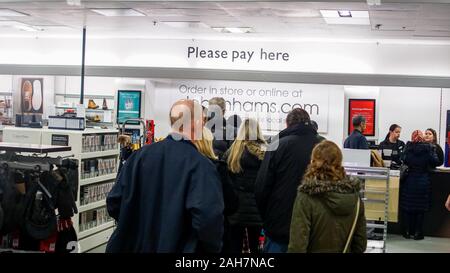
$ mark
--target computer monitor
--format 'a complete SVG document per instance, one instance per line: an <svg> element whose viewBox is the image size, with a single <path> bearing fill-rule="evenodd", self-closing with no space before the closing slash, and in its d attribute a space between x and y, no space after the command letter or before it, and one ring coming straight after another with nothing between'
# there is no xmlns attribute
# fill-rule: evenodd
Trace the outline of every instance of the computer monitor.
<svg viewBox="0 0 450 273"><path fill-rule="evenodd" d="M370 167L371 165L371 151L369 150L346 149L345 149L342 150L343 156L343 164L344 166L353 167Z"/></svg>

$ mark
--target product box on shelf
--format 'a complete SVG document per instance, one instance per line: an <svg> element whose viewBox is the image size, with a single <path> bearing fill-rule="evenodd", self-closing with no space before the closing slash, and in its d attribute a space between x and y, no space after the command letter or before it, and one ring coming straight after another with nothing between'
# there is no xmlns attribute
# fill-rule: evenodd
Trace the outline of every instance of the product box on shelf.
<svg viewBox="0 0 450 273"><path fill-rule="evenodd" d="M86 205L95 202L103 200L105 200L108 194L112 188L115 182L111 180L111 182L102 183L84 186L81 192L80 199L80 204L82 205Z"/></svg>
<svg viewBox="0 0 450 273"><path fill-rule="evenodd" d="M117 161L116 157L112 158L106 158L92 159L88 159L82 160L81 165L81 179L87 179L105 175L111 174L116 172Z"/></svg>

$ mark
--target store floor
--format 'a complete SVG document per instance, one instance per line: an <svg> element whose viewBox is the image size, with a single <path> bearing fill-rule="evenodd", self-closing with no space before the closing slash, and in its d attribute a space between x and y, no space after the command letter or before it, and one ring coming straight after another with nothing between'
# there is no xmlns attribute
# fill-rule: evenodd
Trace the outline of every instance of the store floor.
<svg viewBox="0 0 450 273"><path fill-rule="evenodd" d="M445 238L427 237L423 240L419 241L411 240L405 240L402 236L398 235L393 235L389 234L387 241L387 253L450 253L450 238ZM92 250L88 253L104 253L106 248L106 244ZM372 252L377 252L376 250Z"/></svg>

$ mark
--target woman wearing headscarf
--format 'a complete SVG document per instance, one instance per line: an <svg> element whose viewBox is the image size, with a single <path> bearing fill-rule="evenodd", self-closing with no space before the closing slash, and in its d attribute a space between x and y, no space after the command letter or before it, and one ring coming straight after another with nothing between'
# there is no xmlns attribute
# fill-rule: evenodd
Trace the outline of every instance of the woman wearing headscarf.
<svg viewBox="0 0 450 273"><path fill-rule="evenodd" d="M431 188L430 185L430 170L439 164L439 160L437 155L435 146L429 143L425 142L423 134L419 129L412 133L411 141L406 144L405 150L403 155L404 159L403 161L408 169L406 176L402 179L400 189L400 206L402 213L401 219L403 236L408 239L413 236L414 240L424 240L423 229L424 214L429 209Z"/></svg>

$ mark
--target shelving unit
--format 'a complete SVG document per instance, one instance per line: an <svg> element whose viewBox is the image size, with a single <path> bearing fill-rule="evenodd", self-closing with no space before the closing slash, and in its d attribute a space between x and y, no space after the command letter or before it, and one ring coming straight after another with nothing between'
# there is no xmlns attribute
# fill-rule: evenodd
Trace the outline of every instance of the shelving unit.
<svg viewBox="0 0 450 273"><path fill-rule="evenodd" d="M111 180L116 178L117 174L113 173L115 174L112 174L101 176L96 177L87 179L80 179L80 186L84 186L100 182L105 181Z"/></svg>
<svg viewBox="0 0 450 273"><path fill-rule="evenodd" d="M0 123L3 125L13 124L13 104L12 93L10 92L0 92Z"/></svg>
<svg viewBox="0 0 450 273"><path fill-rule="evenodd" d="M81 199L81 195L85 187L98 184L112 183L116 178L117 174L117 169L112 173L87 179L81 179L82 175L81 162L85 160L102 159L115 159L118 163L119 149L118 145L109 145L107 150L91 152L83 152L83 137L89 136L110 135L118 136L118 130L114 129L87 129L83 131L48 129L46 128L40 129L9 127L5 127L4 131L5 141L10 142L14 139L18 142L26 144L33 140L34 144L51 145L53 136L67 139L68 145L72 148L70 152L61 152L56 154L62 156L69 156L79 160L79 184L77 200L77 206L80 212L72 218L75 230L78 234L79 252L85 252L106 243L112 233L114 225L113 221L103 223L98 226L80 232L80 221L82 214L105 207L106 203L105 199L89 203L85 205L80 205Z"/></svg>
<svg viewBox="0 0 450 273"><path fill-rule="evenodd" d="M112 107L114 104L115 97L108 95L88 95L84 94L84 101L86 117L86 123L87 127L94 127L98 126L101 127L105 126L110 128L114 126L115 122L115 111L113 108L109 108L103 111L101 102L106 98L108 107ZM55 92L55 101L62 101L75 103L79 103L79 94L66 94L60 91L61 92ZM71 109L76 110L76 107L65 107L55 106L55 111L62 115L63 110ZM93 109L87 108L87 104L90 99L95 100L99 108ZM97 115L100 121L93 121Z"/></svg>
<svg viewBox="0 0 450 273"><path fill-rule="evenodd" d="M386 250L386 246L387 230L389 218L389 207L390 185L390 170L387 168L359 167L344 167L348 175L362 179L361 198L365 205L365 213L367 222L367 228L383 229L382 240L368 240L367 247L367 252L380 252L384 253ZM369 221L375 221L370 223Z"/></svg>

